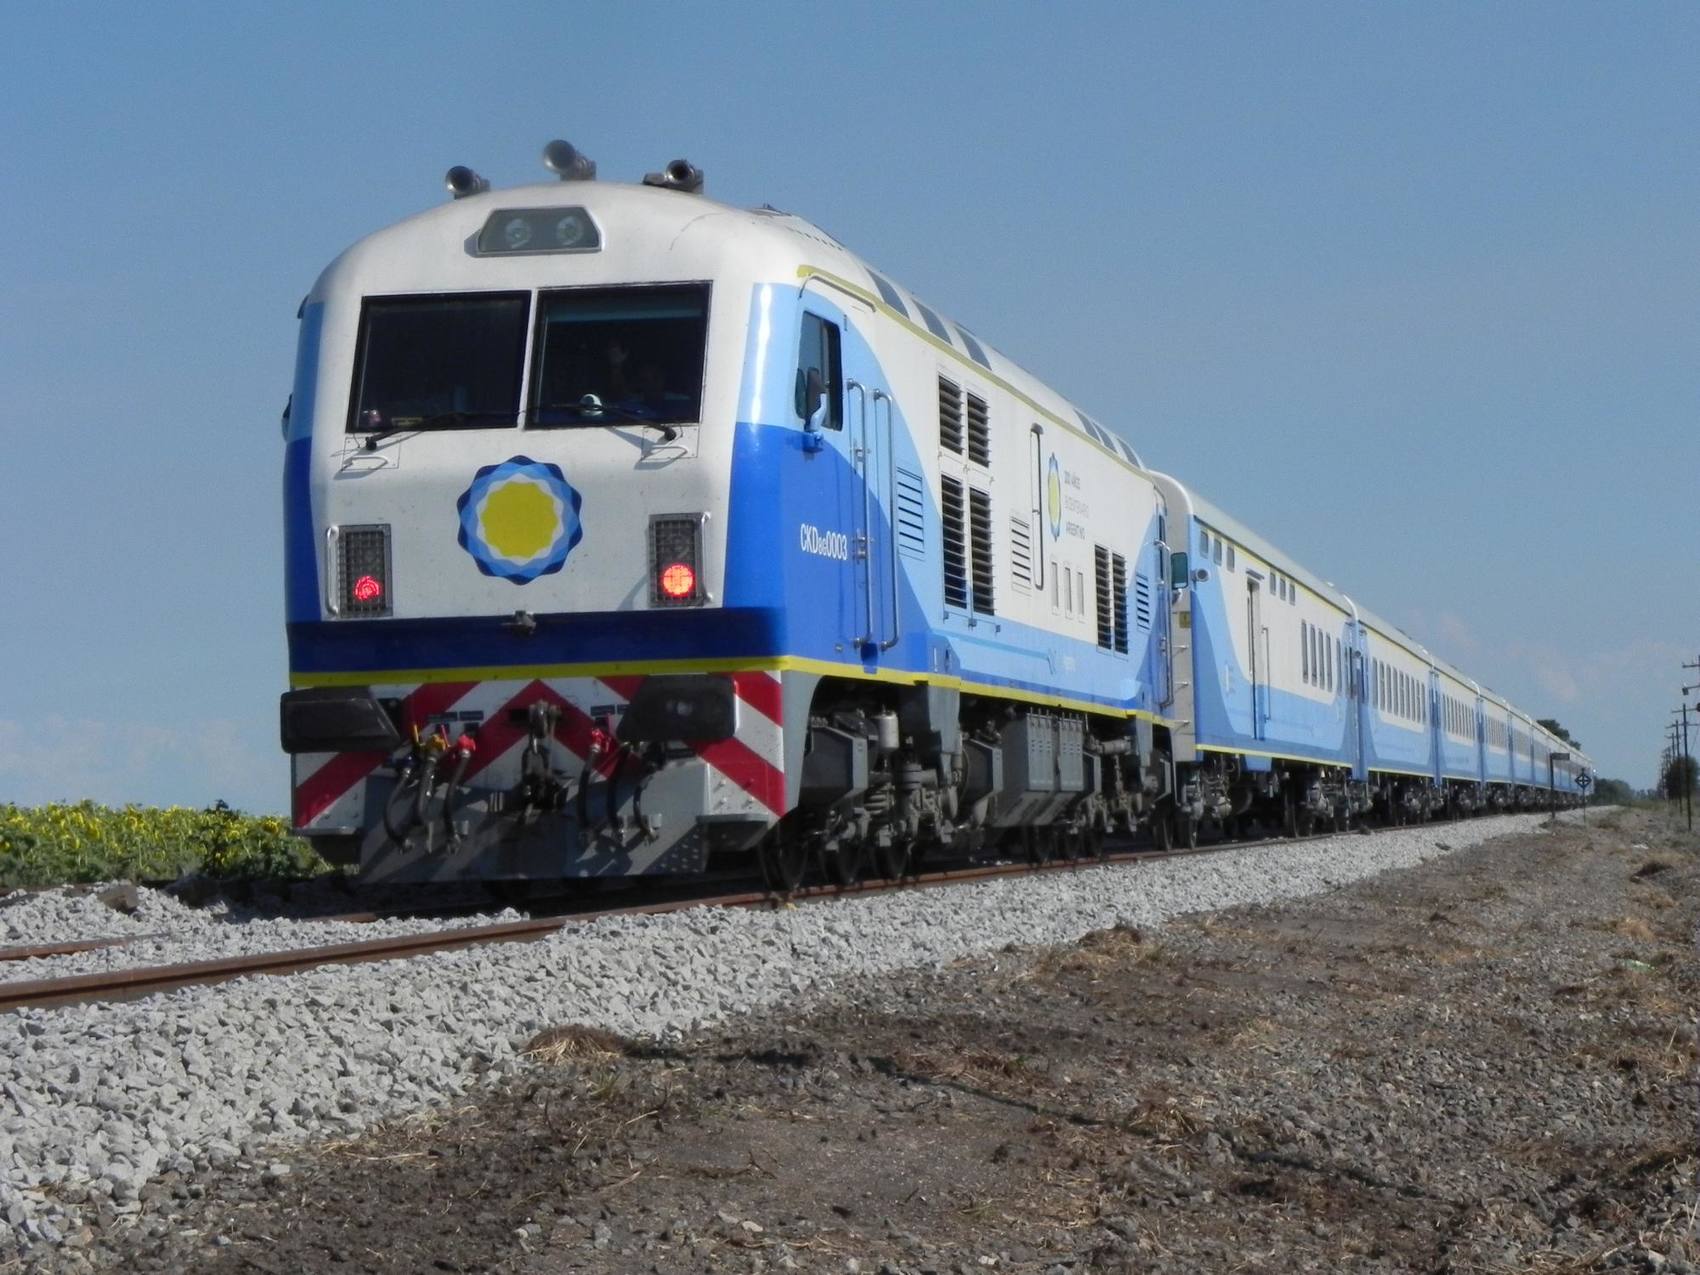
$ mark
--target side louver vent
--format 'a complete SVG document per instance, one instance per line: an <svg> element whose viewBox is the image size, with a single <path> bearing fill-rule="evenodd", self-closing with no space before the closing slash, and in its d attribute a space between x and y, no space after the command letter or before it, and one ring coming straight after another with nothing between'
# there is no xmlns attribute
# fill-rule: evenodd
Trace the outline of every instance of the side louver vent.
<svg viewBox="0 0 1700 1275"><path fill-rule="evenodd" d="M1150 631L1152 619L1152 591L1150 581L1142 571L1135 574L1134 587L1134 610L1137 627L1142 631Z"/></svg>
<svg viewBox="0 0 1700 1275"><path fill-rule="evenodd" d="M1120 554L1112 556L1113 647L1115 651L1126 654L1129 649L1127 579L1127 567L1125 558Z"/></svg>
<svg viewBox="0 0 1700 1275"><path fill-rule="evenodd" d="M1111 556L1105 546L1095 546L1095 586L1097 646L1104 649L1111 649L1113 632L1111 574Z"/></svg>
<svg viewBox="0 0 1700 1275"><path fill-rule="evenodd" d="M1031 530L1027 519L1012 514L1010 526L1011 552L1011 575L1016 588L1024 592L1031 589L1032 579Z"/></svg>
<svg viewBox="0 0 1700 1275"><path fill-rule="evenodd" d="M900 554L913 559L925 557L925 490L923 476L899 467L895 470L896 486L896 526L897 546Z"/></svg>
<svg viewBox="0 0 1700 1275"><path fill-rule="evenodd" d="M991 501L988 493L969 488L969 501L973 587L972 608L976 613L995 614L994 577L993 573Z"/></svg>
<svg viewBox="0 0 1700 1275"><path fill-rule="evenodd" d="M963 431L961 389L953 382L941 376L938 381L939 442L942 449L961 455L963 449Z"/></svg>
<svg viewBox="0 0 1700 1275"><path fill-rule="evenodd" d="M941 481L941 526L942 530L944 603L947 607L966 608L968 603L966 521L962 483L945 476Z"/></svg>
<svg viewBox="0 0 1700 1275"><path fill-rule="evenodd" d="M989 453L990 445L989 411L987 403L970 392L966 395L967 437L967 456L972 463L989 467L990 461Z"/></svg>

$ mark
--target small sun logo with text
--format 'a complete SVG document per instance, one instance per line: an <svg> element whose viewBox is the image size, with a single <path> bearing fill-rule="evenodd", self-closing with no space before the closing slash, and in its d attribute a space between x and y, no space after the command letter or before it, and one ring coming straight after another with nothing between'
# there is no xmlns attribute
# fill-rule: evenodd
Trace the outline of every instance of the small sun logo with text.
<svg viewBox="0 0 1700 1275"><path fill-rule="evenodd" d="M1062 531L1063 496L1060 465L1054 452L1049 459L1046 483L1046 500L1049 524L1053 539L1060 539Z"/></svg>
<svg viewBox="0 0 1700 1275"><path fill-rule="evenodd" d="M536 462L522 455L478 470L468 489L458 498L459 525L458 542L473 558L482 573L523 585L544 575L559 571L583 535L580 511L583 499L555 464Z"/></svg>

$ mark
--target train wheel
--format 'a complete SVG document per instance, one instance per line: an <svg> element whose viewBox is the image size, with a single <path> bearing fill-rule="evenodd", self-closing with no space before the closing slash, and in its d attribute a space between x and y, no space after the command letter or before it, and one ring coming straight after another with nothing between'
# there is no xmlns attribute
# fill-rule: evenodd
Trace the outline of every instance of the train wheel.
<svg viewBox="0 0 1700 1275"><path fill-rule="evenodd" d="M1150 821L1150 829L1154 848L1160 852L1171 851L1173 843L1172 830L1169 811L1165 808L1157 812Z"/></svg>
<svg viewBox="0 0 1700 1275"><path fill-rule="evenodd" d="M1058 843L1061 857L1070 862L1078 862L1085 854L1085 830L1077 825L1061 829L1058 834Z"/></svg>
<svg viewBox="0 0 1700 1275"><path fill-rule="evenodd" d="M894 881L902 878L910 869L910 856L908 844L894 838L882 844L876 843L872 850L872 865L874 870L881 878Z"/></svg>
<svg viewBox="0 0 1700 1275"><path fill-rule="evenodd" d="M1174 839L1178 847L1189 850L1196 849L1198 842L1198 821L1190 815L1177 815Z"/></svg>
<svg viewBox="0 0 1700 1275"><path fill-rule="evenodd" d="M768 888L777 893L789 893L799 887L807 870L809 859L809 846L807 840L781 822L775 825L761 843L759 854L764 877Z"/></svg>
<svg viewBox="0 0 1700 1275"><path fill-rule="evenodd" d="M1315 815L1313 811L1307 809L1296 814L1296 835L1300 837L1308 837L1313 833L1315 824Z"/></svg>
<svg viewBox="0 0 1700 1275"><path fill-rule="evenodd" d="M841 839L828 846L822 846L822 864L825 875L832 883L845 887L856 885L862 877L866 861L865 849L861 842L851 839Z"/></svg>
<svg viewBox="0 0 1700 1275"><path fill-rule="evenodd" d="M1029 825L1023 828L1022 833L1026 860L1034 866L1043 865L1053 857L1055 852L1055 843L1052 830L1048 827L1038 827Z"/></svg>

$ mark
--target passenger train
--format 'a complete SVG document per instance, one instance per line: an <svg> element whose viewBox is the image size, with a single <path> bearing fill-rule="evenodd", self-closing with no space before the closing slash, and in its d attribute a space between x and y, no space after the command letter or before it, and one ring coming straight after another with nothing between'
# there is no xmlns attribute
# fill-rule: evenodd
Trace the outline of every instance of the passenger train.
<svg viewBox="0 0 1700 1275"><path fill-rule="evenodd" d="M1390 822L1571 802L1585 790L1589 763L1531 719L1168 474L1155 471L1112 430L797 215L711 202L698 169L681 159L635 184L601 183L584 155L557 141L544 154L558 181L499 192L467 168L449 170L450 201L361 240L328 266L304 301L283 463L289 686L280 703L282 744L293 765L293 826L327 857L375 881L542 879L702 872L713 862L758 861L775 889L794 888L811 869L840 882L904 873L930 854L1078 856L1111 833L1146 832L1162 846L1251 820L1294 834L1371 817Z"/></svg>

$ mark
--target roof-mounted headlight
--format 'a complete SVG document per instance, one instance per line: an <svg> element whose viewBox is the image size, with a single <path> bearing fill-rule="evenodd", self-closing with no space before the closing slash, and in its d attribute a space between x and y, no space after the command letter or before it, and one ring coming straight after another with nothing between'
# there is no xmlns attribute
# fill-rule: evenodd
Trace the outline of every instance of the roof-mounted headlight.
<svg viewBox="0 0 1700 1275"><path fill-rule="evenodd" d="M468 167L461 165L457 165L448 169L445 178L445 185L456 200L484 192L490 189L490 182Z"/></svg>
<svg viewBox="0 0 1700 1275"><path fill-rule="evenodd" d="M563 181L583 181L594 180L596 176L596 164L569 143L559 138L547 143L542 152L543 163Z"/></svg>

